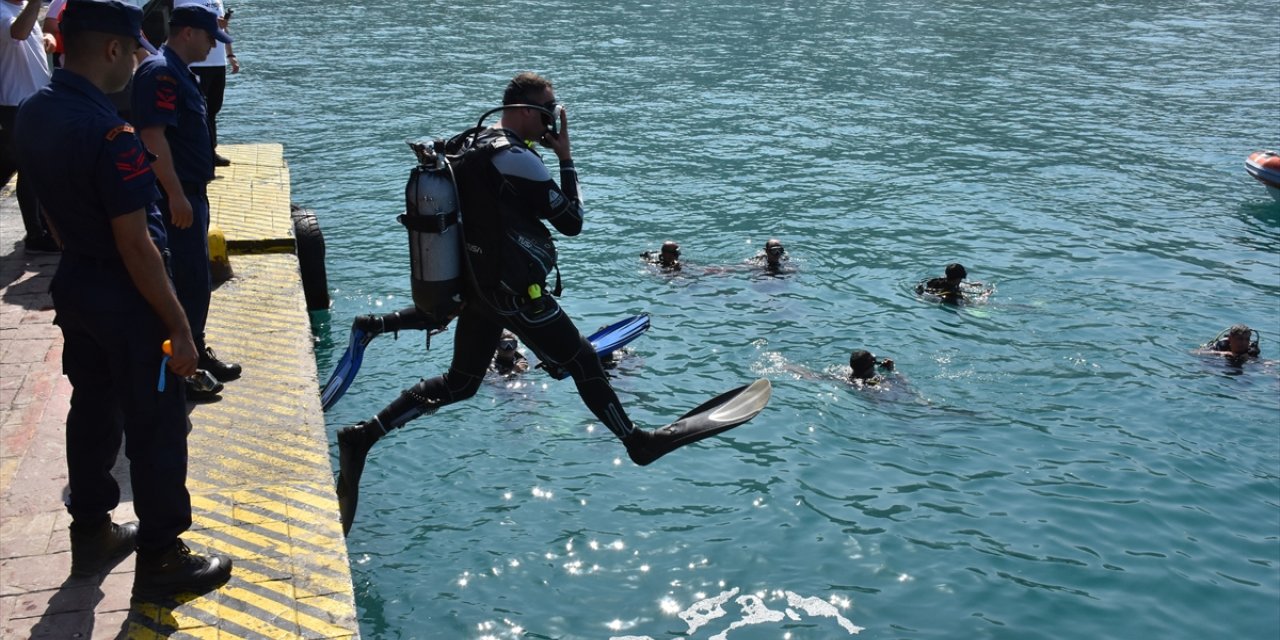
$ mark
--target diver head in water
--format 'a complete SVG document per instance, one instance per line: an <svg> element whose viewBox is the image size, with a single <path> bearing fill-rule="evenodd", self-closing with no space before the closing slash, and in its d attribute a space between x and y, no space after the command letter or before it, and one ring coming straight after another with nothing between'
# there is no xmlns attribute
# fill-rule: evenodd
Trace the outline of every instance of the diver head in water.
<svg viewBox="0 0 1280 640"><path fill-rule="evenodd" d="M1241 324L1236 324L1229 328L1227 332L1227 349L1232 355L1237 356L1248 355L1250 351L1252 335L1252 331L1247 325Z"/></svg>
<svg viewBox="0 0 1280 640"><path fill-rule="evenodd" d="M764 253L766 264L769 268L775 269L780 268L782 262L786 256L786 252L782 242L775 238L771 238L764 244Z"/></svg>
<svg viewBox="0 0 1280 640"><path fill-rule="evenodd" d="M876 357L868 351L859 349L852 352L849 359L849 365L851 369L850 380L874 382L881 378L875 373L877 365L890 372L894 366L893 360L887 358L878 362Z"/></svg>
<svg viewBox="0 0 1280 640"><path fill-rule="evenodd" d="M498 350L493 352L493 366L500 371L504 370L511 371L525 358L517 347L521 345L516 341L516 334L503 330L502 337L498 339Z"/></svg>
<svg viewBox="0 0 1280 640"><path fill-rule="evenodd" d="M498 344L493 361L493 368L503 375L522 372L527 370L528 364L526 357L518 350L518 339L512 332L504 330Z"/></svg>
<svg viewBox="0 0 1280 640"><path fill-rule="evenodd" d="M1235 358L1255 357L1260 354L1259 342L1256 337L1256 331L1244 324L1237 324L1224 331L1216 341L1210 345L1210 349Z"/></svg>
<svg viewBox="0 0 1280 640"><path fill-rule="evenodd" d="M677 270L681 268L680 257L680 249L679 244L674 241L668 240L663 243L660 249L656 254L651 251L645 252L644 257L651 263L659 266L666 270Z"/></svg>
<svg viewBox="0 0 1280 640"><path fill-rule="evenodd" d="M849 360L849 364L852 370L851 377L855 379L871 379L875 374L875 370L876 360L874 355L865 350L856 350L851 353Z"/></svg>

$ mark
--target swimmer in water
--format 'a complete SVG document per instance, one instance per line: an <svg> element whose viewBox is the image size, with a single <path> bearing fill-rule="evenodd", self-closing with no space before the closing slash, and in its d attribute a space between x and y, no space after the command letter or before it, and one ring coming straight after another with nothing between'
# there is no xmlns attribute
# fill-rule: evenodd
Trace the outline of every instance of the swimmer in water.
<svg viewBox="0 0 1280 640"><path fill-rule="evenodd" d="M1215 339L1204 345L1197 351L1204 354L1215 355L1220 355L1236 361L1241 361L1251 358L1257 358L1260 354L1259 340L1256 331L1244 324L1236 324L1220 333Z"/></svg>
<svg viewBox="0 0 1280 640"><path fill-rule="evenodd" d="M935 296L948 303L957 303L964 298L963 284L967 274L965 267L958 263L950 263L945 270L945 277L928 279L919 283L916 288L917 294L923 295L927 294Z"/></svg>
<svg viewBox="0 0 1280 640"><path fill-rule="evenodd" d="M865 350L855 350L850 354L849 365L851 370L849 381L858 387L879 385L886 380L885 376L876 372L877 365L886 372L892 372L894 368L894 362L887 358L879 362L873 354Z"/></svg>
<svg viewBox="0 0 1280 640"><path fill-rule="evenodd" d="M751 260L757 264L763 264L765 271L771 274L775 274L782 273L785 269L784 263L789 262L789 257L782 242L775 238L771 238L765 243L762 254L756 256Z"/></svg>
<svg viewBox="0 0 1280 640"><path fill-rule="evenodd" d="M659 252L647 251L640 255L650 264L658 266L664 271L677 271L681 269L680 254L680 247L676 242L668 240L662 244Z"/></svg>
<svg viewBox="0 0 1280 640"><path fill-rule="evenodd" d="M497 346L491 368L499 374L505 376L517 375L528 370L529 364L524 354L519 351L517 337L509 331L504 331Z"/></svg>

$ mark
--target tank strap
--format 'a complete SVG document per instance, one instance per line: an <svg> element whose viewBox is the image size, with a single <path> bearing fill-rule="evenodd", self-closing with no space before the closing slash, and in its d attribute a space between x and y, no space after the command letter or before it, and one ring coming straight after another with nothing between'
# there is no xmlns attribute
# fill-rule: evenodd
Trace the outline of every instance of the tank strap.
<svg viewBox="0 0 1280 640"><path fill-rule="evenodd" d="M436 233L443 232L449 227L458 223L459 216L456 210L442 215L410 216L406 214L397 215L397 220L410 231Z"/></svg>

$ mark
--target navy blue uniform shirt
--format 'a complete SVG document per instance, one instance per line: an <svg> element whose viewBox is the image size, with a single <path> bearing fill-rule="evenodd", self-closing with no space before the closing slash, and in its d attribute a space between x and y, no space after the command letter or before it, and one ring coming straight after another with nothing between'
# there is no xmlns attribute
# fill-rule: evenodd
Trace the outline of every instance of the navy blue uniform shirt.
<svg viewBox="0 0 1280 640"><path fill-rule="evenodd" d="M163 124L177 175L181 182L204 185L214 178L213 152L206 114L206 105L195 75L173 50L164 45L158 54L147 57L135 71L132 99L132 122L139 130Z"/></svg>
<svg viewBox="0 0 1280 640"><path fill-rule="evenodd" d="M115 217L142 209L147 210L150 232L158 247L165 248L164 230L158 209L153 204L160 196L149 156L131 126L123 120L103 92L83 77L64 69L55 69L50 84L24 101L16 117L15 134L23 178L33 182L38 197L59 235L67 252L104 259L120 259L109 222Z"/></svg>

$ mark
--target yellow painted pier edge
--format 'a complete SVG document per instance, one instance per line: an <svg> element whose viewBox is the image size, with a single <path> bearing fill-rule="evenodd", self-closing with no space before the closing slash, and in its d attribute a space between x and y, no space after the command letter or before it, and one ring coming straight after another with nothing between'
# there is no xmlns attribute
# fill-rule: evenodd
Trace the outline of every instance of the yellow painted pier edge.
<svg viewBox="0 0 1280 640"><path fill-rule="evenodd" d="M192 546L228 554L236 562L232 580L214 593L179 604L162 602L153 616L130 617L129 638L210 637L227 638L355 638L359 633L347 551L339 520L323 414L320 406L313 343L293 241L289 171L280 144L221 145L218 151L232 161L209 186L211 223L224 233L235 278L214 286L206 342L224 358L243 365L243 378L227 383L220 401L196 406L191 413L189 485L195 524L185 537Z"/></svg>

